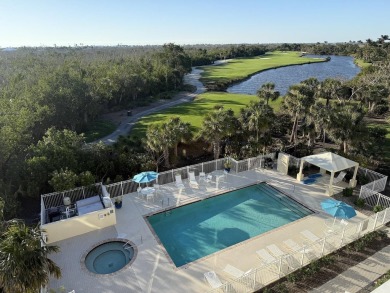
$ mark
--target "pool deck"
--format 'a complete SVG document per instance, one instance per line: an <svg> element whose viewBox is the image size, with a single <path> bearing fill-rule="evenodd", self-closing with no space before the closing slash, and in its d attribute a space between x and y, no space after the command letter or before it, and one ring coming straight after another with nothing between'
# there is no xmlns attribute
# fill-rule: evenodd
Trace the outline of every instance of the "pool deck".
<svg viewBox="0 0 390 293"><path fill-rule="evenodd" d="M321 211L320 202L329 197L324 194L326 185L319 180L317 184L306 185L299 183L293 178L271 170L258 169L219 177L219 182L200 182L199 189L189 187L188 181L184 180L185 190L179 190L174 183L161 185L157 196L154 200L147 201L135 193L128 194L123 197L123 207L116 211L118 225L54 243L60 247L60 253L53 254L51 258L59 265L62 271L62 279L51 279L48 287L52 289L65 288L65 293L74 289L77 293L98 292L118 293L123 292L206 292L212 289L204 280L203 273L214 270L222 282L229 280L229 276L222 271L227 264L233 265L243 271L262 265L255 252L271 244L276 244L283 250L288 251L283 244L283 240L292 239L299 244L304 244L308 241L301 236L300 231L309 230L321 238L327 230L324 220L331 217ZM234 189L263 181L266 181L316 212L311 215L235 245L179 268L175 267L163 248L157 241L145 220L143 216L168 208L168 201L170 206L185 204ZM81 263L81 258L94 244L115 237L128 239L136 245L138 254L131 266L110 275L95 275L87 271ZM357 222L367 217L359 213L349 222Z"/></svg>

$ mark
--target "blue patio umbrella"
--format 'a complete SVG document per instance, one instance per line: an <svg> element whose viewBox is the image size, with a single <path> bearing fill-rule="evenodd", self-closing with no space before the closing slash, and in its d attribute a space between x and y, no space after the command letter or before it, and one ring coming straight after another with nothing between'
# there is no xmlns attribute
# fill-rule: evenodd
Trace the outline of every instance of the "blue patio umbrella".
<svg viewBox="0 0 390 293"><path fill-rule="evenodd" d="M334 217L345 219L349 219L355 216L356 216L356 212L353 207L341 201L339 201L331 199L328 199L321 202L321 206L323 210Z"/></svg>
<svg viewBox="0 0 390 293"><path fill-rule="evenodd" d="M153 171L147 171L138 174L133 177L133 181L139 183L147 183L152 181L158 178L158 173Z"/></svg>

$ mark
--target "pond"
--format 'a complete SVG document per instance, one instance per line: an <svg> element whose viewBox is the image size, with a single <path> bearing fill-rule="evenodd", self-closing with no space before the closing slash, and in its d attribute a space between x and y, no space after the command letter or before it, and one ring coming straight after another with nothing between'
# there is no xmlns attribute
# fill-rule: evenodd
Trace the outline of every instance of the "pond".
<svg viewBox="0 0 390 293"><path fill-rule="evenodd" d="M268 70L259 73L240 83L230 86L226 91L230 93L245 94L255 95L258 89L264 84L268 82L271 82L275 84L275 89L280 92L281 95L285 95L289 87L311 77L314 77L321 81L325 80L327 78L337 78L345 80L349 80L356 76L360 72L360 68L356 65L354 63L353 57L345 56L333 56L332 54L330 62L324 62L300 65L296 65L285 67ZM325 58L329 56L307 55L308 58Z"/></svg>

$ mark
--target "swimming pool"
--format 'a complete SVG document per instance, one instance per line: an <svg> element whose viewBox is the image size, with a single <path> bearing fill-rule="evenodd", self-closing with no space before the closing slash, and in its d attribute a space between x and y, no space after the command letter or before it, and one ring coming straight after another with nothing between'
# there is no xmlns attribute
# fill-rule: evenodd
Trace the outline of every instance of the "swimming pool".
<svg viewBox="0 0 390 293"><path fill-rule="evenodd" d="M238 243L309 215L313 212L266 183L261 183L226 193L151 216L147 219L174 263L178 267Z"/></svg>

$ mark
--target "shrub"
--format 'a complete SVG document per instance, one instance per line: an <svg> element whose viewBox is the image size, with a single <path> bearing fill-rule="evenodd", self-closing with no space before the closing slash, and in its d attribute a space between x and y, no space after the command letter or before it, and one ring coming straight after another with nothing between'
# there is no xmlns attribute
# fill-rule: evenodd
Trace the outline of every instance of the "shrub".
<svg viewBox="0 0 390 293"><path fill-rule="evenodd" d="M353 188L346 188L344 189L343 190L343 196L348 197L352 196L353 194Z"/></svg>
<svg viewBox="0 0 390 293"><path fill-rule="evenodd" d="M358 198L354 203L357 207L361 208L364 207L365 203L365 200L360 198Z"/></svg>
<svg viewBox="0 0 390 293"><path fill-rule="evenodd" d="M389 109L388 105L378 104L374 109L374 111L373 109L374 114L378 115L382 115L386 113Z"/></svg>
<svg viewBox="0 0 390 293"><path fill-rule="evenodd" d="M384 207L380 205L376 205L375 207L374 205L373 212L377 213L385 209L384 208Z"/></svg>
<svg viewBox="0 0 390 293"><path fill-rule="evenodd" d="M358 181L360 185L364 185L368 183L369 183L369 179L364 175L358 175L357 177L357 181Z"/></svg>

